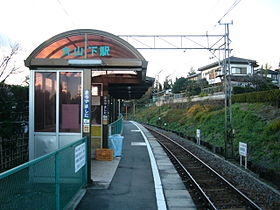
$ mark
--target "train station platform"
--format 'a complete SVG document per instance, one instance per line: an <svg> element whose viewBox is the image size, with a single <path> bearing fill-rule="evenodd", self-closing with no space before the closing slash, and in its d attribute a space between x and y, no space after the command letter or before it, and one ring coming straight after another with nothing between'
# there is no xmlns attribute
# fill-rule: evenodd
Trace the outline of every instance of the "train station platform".
<svg viewBox="0 0 280 210"><path fill-rule="evenodd" d="M184 209L196 209L194 204L180 177L164 151L155 139L144 127L139 124L134 122L124 121L124 127L122 135L124 136L122 158L116 158L112 161L92 161L92 173L93 185L88 187L84 196L76 208L78 210L97 210L136 209L158 209L162 210L167 209L171 210Z"/></svg>

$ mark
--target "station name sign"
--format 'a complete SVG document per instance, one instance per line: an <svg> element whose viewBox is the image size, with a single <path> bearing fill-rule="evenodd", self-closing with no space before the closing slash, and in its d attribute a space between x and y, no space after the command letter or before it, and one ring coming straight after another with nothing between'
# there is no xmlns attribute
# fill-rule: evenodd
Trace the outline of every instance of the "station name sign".
<svg viewBox="0 0 280 210"><path fill-rule="evenodd" d="M35 59L95 59L99 58L100 59L127 58L131 58L135 59L137 57L133 51L131 51L130 47L121 41L117 40L113 37L107 37L104 35L94 35L89 32L84 34L74 35L69 36L65 35L60 38L56 38L55 40L49 40L50 43L45 46L36 54Z"/></svg>
<svg viewBox="0 0 280 210"><path fill-rule="evenodd" d="M73 56L71 55L78 56L84 56L85 54L90 55L93 57L96 56L104 57L106 56L110 56L110 46L88 46L87 48L83 47L77 47L73 48L67 47L62 48L62 56Z"/></svg>

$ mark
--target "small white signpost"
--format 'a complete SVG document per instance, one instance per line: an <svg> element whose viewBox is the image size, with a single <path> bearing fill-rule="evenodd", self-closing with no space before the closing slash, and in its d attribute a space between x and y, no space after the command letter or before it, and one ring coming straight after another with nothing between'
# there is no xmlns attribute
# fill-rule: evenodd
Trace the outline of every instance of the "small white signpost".
<svg viewBox="0 0 280 210"><path fill-rule="evenodd" d="M86 159L85 148L85 143L81 144L76 147L75 148L75 173L77 173L85 164Z"/></svg>
<svg viewBox="0 0 280 210"><path fill-rule="evenodd" d="M197 144L200 145L201 136L201 132L200 129L198 129L196 130Z"/></svg>
<svg viewBox="0 0 280 210"><path fill-rule="evenodd" d="M245 159L245 169L247 169L247 144L245 143L239 142L239 148L240 162L240 166L244 165L242 163L242 158L244 155Z"/></svg>

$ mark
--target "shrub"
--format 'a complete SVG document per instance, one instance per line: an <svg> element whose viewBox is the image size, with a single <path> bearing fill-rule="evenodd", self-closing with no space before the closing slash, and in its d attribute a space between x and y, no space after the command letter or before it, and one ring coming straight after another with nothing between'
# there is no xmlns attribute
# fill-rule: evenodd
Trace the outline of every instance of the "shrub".
<svg viewBox="0 0 280 210"><path fill-rule="evenodd" d="M192 106L188 109L186 114L190 116L192 116L196 114L197 112L201 111L201 107L202 107L200 104L196 104Z"/></svg>
<svg viewBox="0 0 280 210"><path fill-rule="evenodd" d="M253 92L255 89L251 87L246 87L234 86L233 89L233 93L235 94L239 94Z"/></svg>
<svg viewBox="0 0 280 210"><path fill-rule="evenodd" d="M280 100L280 90L268 90L270 91L265 91L248 93L233 95L233 102L238 103L246 103L271 102L278 102L276 101Z"/></svg>
<svg viewBox="0 0 280 210"><path fill-rule="evenodd" d="M265 129L266 132L276 132L280 131L280 119L277 119L273 121L268 124Z"/></svg>
<svg viewBox="0 0 280 210"><path fill-rule="evenodd" d="M199 94L199 97L203 97L208 96L208 93L202 92Z"/></svg>

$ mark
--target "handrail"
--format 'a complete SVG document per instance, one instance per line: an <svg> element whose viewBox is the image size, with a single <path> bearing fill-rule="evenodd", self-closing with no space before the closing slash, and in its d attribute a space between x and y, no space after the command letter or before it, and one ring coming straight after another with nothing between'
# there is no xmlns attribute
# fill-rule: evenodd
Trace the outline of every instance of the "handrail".
<svg viewBox="0 0 280 210"><path fill-rule="evenodd" d="M58 209L63 209L71 203L71 201L80 190L86 185L87 179L87 163L86 159L87 149L87 136L74 142L70 143L55 151L35 159L11 169L0 174L0 209L18 209L24 205L26 200L30 201L31 197L33 199L31 203L30 209L47 209L45 208L60 210ZM67 186L71 187L67 190L61 190ZM37 195L33 198L34 193ZM15 198L14 195L18 195Z"/></svg>
<svg viewBox="0 0 280 210"><path fill-rule="evenodd" d="M25 163L18 166L2 173L0 173L0 181L1 179L13 174L30 166L31 165L32 165L46 159L59 153L70 147L71 147L77 144L86 140L87 138L88 137L83 137L83 138L75 142L69 144L53 152L42 156Z"/></svg>
<svg viewBox="0 0 280 210"><path fill-rule="evenodd" d="M118 119L117 120L113 122L108 125L108 136L110 136L114 134L121 134L122 132L122 131L123 115L120 114Z"/></svg>

